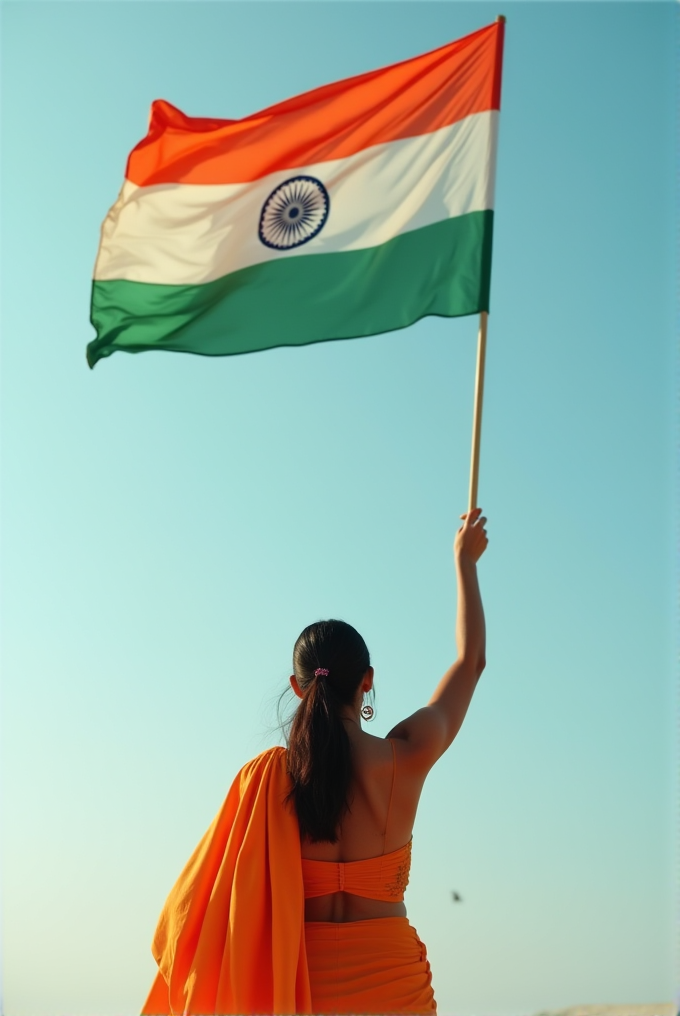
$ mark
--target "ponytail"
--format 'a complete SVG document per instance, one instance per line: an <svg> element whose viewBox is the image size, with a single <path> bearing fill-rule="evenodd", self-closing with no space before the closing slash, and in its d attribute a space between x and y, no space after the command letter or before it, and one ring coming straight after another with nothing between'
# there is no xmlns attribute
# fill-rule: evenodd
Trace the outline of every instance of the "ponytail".
<svg viewBox="0 0 680 1016"><path fill-rule="evenodd" d="M288 738L288 771L294 785L288 798L294 800L301 836L313 841L337 842L340 821L348 809L348 796L352 775L351 743L340 714L341 706L353 703L362 677L370 666L370 657L364 641L357 631L345 622L331 620L310 625L299 637L294 648L293 667L303 697L293 718Z"/></svg>

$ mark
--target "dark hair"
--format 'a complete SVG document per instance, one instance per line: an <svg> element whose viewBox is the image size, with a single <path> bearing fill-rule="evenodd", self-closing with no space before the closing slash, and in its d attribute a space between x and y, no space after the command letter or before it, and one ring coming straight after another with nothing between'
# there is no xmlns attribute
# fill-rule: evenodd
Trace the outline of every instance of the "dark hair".
<svg viewBox="0 0 680 1016"><path fill-rule="evenodd" d="M353 703L362 677L370 666L370 656L363 638L351 625L339 620L318 621L305 628L296 641L293 653L293 668L303 697L293 718L288 738L288 770L294 786L288 798L294 801L301 835L312 841L336 842L338 825L348 808L347 800L352 773L351 746L347 732L338 711L342 705ZM315 670L326 669L328 674L315 676Z"/></svg>

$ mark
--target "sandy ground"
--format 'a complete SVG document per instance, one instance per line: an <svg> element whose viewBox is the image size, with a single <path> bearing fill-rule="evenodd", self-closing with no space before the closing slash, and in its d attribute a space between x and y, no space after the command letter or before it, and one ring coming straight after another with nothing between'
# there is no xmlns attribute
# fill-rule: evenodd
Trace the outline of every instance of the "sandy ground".
<svg viewBox="0 0 680 1016"><path fill-rule="evenodd" d="M609 1005L580 1005L558 1010L543 1011L535 1016L677 1016L677 1010L673 1003L659 1003L657 1004Z"/></svg>

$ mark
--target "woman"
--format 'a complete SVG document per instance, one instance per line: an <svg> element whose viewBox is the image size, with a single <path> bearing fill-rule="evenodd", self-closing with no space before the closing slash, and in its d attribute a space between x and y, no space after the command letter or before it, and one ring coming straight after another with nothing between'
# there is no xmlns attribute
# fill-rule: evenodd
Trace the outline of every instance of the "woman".
<svg viewBox="0 0 680 1016"><path fill-rule="evenodd" d="M240 771L222 808L175 885L162 912L152 948L160 970L143 1010L144 1016L164 1014L431 1013L436 1011L425 948L407 919L402 896L408 880L412 832L418 801L427 773L452 742L460 728L485 662L485 624L475 565L489 542L480 508L466 514L454 544L458 591L456 635L459 657L442 678L426 706L395 726L385 739L368 734L361 726L364 696L373 688L373 670L363 638L345 622L319 622L306 628L296 642L291 686L301 701L291 725L288 750L278 747L263 753Z"/></svg>

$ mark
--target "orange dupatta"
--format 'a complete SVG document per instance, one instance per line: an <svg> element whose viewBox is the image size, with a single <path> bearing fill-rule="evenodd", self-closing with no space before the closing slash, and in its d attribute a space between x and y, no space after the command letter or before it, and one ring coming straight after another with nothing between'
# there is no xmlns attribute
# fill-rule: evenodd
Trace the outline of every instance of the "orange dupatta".
<svg viewBox="0 0 680 1016"><path fill-rule="evenodd" d="M285 749L277 746L260 754L241 769L230 789L223 806L186 865L164 905L151 948L160 970L142 1010L142 1016L197 1016L238 1014L245 1016L308 1014L312 1012L304 926L304 898L298 823L293 808L283 804L290 787Z"/></svg>

